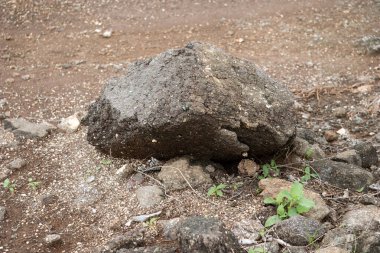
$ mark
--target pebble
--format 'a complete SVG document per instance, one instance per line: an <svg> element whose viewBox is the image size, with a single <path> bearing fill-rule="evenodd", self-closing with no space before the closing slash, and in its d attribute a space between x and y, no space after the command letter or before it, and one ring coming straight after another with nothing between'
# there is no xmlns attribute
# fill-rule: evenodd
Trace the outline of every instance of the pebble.
<svg viewBox="0 0 380 253"><path fill-rule="evenodd" d="M105 38L110 38L111 37L113 32L111 31L113 30L106 30L102 33L102 37Z"/></svg>
<svg viewBox="0 0 380 253"><path fill-rule="evenodd" d="M10 84L10 83L14 83L15 79L14 81L14 78L7 78L5 81L5 83Z"/></svg>
<svg viewBox="0 0 380 253"><path fill-rule="evenodd" d="M5 219L6 209L4 206L0 206L0 221L3 221Z"/></svg>
<svg viewBox="0 0 380 253"><path fill-rule="evenodd" d="M164 195L163 191L159 186L155 185L151 186L144 186L137 189L136 194L138 200L140 205L142 208L146 208L151 207L159 203L163 199L163 195Z"/></svg>
<svg viewBox="0 0 380 253"><path fill-rule="evenodd" d="M76 132L80 125L80 121L77 115L78 114L75 114L63 119L62 118L59 124L56 126L60 129L66 132L71 133Z"/></svg>
<svg viewBox="0 0 380 253"><path fill-rule="evenodd" d="M60 235L58 234L50 234L45 237L45 241L48 246L53 246L63 241L62 240L62 239Z"/></svg>
<svg viewBox="0 0 380 253"><path fill-rule="evenodd" d="M324 136L326 140L326 141L331 142L338 140L338 135L335 131L329 130L327 131L325 131Z"/></svg>
<svg viewBox="0 0 380 253"><path fill-rule="evenodd" d="M20 158L17 158L15 159L11 162L8 164L8 168L12 170L16 170L21 168L25 166L26 165L26 161L24 159Z"/></svg>
<svg viewBox="0 0 380 253"><path fill-rule="evenodd" d="M30 79L30 75L26 74L27 75L23 75L22 74L21 79L25 81Z"/></svg>
<svg viewBox="0 0 380 253"><path fill-rule="evenodd" d="M334 112L334 116L338 118L345 118L347 114L347 112L346 108L342 107L339 107L335 109Z"/></svg>
<svg viewBox="0 0 380 253"><path fill-rule="evenodd" d="M238 165L238 170L240 175L242 175L252 177L256 176L257 172L260 168L260 166L253 161L249 159L242 159Z"/></svg>

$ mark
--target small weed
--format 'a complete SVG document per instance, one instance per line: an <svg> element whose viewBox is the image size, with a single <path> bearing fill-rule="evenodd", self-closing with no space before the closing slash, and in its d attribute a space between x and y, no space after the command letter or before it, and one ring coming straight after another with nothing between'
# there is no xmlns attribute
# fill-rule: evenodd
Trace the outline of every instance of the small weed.
<svg viewBox="0 0 380 253"><path fill-rule="evenodd" d="M3 187L4 189L10 191L8 192L14 193L16 185L12 182L11 182L9 178L8 178L4 180L3 183Z"/></svg>
<svg viewBox="0 0 380 253"><path fill-rule="evenodd" d="M314 178L318 178L318 174L314 173L311 172L311 170L310 166L306 166L304 170L304 176L301 177L301 182L303 183L308 182L310 179Z"/></svg>
<svg viewBox="0 0 380 253"><path fill-rule="evenodd" d="M151 218L145 222L144 221L144 226L146 226L150 229L154 229L155 225L156 227L157 222L159 219L159 217L153 217Z"/></svg>
<svg viewBox="0 0 380 253"><path fill-rule="evenodd" d="M265 223L265 227L270 227L280 221L296 215L304 213L309 211L315 205L313 201L304 197L303 189L303 185L298 182L294 182L291 187L290 192L286 190L279 192L275 199L270 197L264 199L264 203L274 205L277 207L277 214L272 216L267 219Z"/></svg>
<svg viewBox="0 0 380 253"><path fill-rule="evenodd" d="M215 196L222 197L223 195L223 191L221 191L227 187L226 185L222 183L223 184L216 185L212 185L214 186L210 187L207 193L208 196Z"/></svg>
<svg viewBox="0 0 380 253"><path fill-rule="evenodd" d="M273 175L274 176L278 176L280 173L280 171L276 164L275 160L272 159L271 162L266 164L262 165L262 175L259 176L259 179L262 179L270 177Z"/></svg>
<svg viewBox="0 0 380 253"><path fill-rule="evenodd" d="M112 160L108 159L104 159L99 162L103 165L108 165L112 164Z"/></svg>
<svg viewBox="0 0 380 253"><path fill-rule="evenodd" d="M365 187L364 186L356 190L356 192L360 193L364 191Z"/></svg>
<svg viewBox="0 0 380 253"><path fill-rule="evenodd" d="M250 249L249 249L248 253L266 253L268 252L265 248L261 247L256 247L258 248Z"/></svg>
<svg viewBox="0 0 380 253"><path fill-rule="evenodd" d="M31 178L28 178L28 185L31 189L35 190L39 187L40 183L41 182L36 181Z"/></svg>
<svg viewBox="0 0 380 253"><path fill-rule="evenodd" d="M239 188L243 186L243 183L239 182L238 183L234 183L231 187L233 191L237 191Z"/></svg>
<svg viewBox="0 0 380 253"><path fill-rule="evenodd" d="M312 159L314 154L314 150L312 148L308 147L305 153L305 159L310 160Z"/></svg>

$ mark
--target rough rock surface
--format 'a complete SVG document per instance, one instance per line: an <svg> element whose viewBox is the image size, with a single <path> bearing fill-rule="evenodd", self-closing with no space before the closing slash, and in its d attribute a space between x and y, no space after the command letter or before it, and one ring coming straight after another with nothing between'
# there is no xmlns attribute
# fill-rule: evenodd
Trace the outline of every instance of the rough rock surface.
<svg viewBox="0 0 380 253"><path fill-rule="evenodd" d="M232 227L232 231L234 234L238 239L241 244L245 241L258 241L261 237L260 233L264 230L264 227L259 220L249 219L251 220L245 219L235 223L233 229Z"/></svg>
<svg viewBox="0 0 380 253"><path fill-rule="evenodd" d="M77 113L66 118L61 119L60 123L56 126L60 129L66 132L71 133L76 132L80 125L80 119Z"/></svg>
<svg viewBox="0 0 380 253"><path fill-rule="evenodd" d="M362 162L361 158L358 153L354 150L348 150L337 154L336 156L331 159L338 162L342 162L356 165L360 167L362 166Z"/></svg>
<svg viewBox="0 0 380 253"><path fill-rule="evenodd" d="M25 138L40 138L44 137L50 133L55 127L52 125L46 122L40 123L34 123L30 122L23 118L12 118L8 119L4 119L4 128L12 130L13 134L18 137Z"/></svg>
<svg viewBox="0 0 380 253"><path fill-rule="evenodd" d="M4 206L0 206L0 221L3 221L5 219L6 209Z"/></svg>
<svg viewBox="0 0 380 253"><path fill-rule="evenodd" d="M242 159L238 165L238 170L240 175L246 176L253 177L257 175L257 172L260 168L260 166L252 160L248 159Z"/></svg>
<svg viewBox="0 0 380 253"><path fill-rule="evenodd" d="M362 162L362 167L366 168L370 168L373 165L377 165L378 161L378 157L377 154L376 149L371 143L367 142L363 142L354 146L354 148L357 152L361 158Z"/></svg>
<svg viewBox="0 0 380 253"><path fill-rule="evenodd" d="M259 183L259 187L263 190L261 194L264 198L269 197L275 197L281 191L286 189L290 191L292 183L288 181L276 178L268 178L266 179L262 179ZM310 190L304 189L304 196L314 201L315 205L311 210L303 215L317 220L321 220L325 217L330 213L330 209L325 202L320 196L320 195Z"/></svg>
<svg viewBox="0 0 380 253"><path fill-rule="evenodd" d="M21 168L25 166L27 162L23 159L21 158L17 158L13 160L8 164L8 168L12 170L16 170Z"/></svg>
<svg viewBox="0 0 380 253"><path fill-rule="evenodd" d="M162 166L161 170L158 174L158 179L160 179L168 190L177 190L184 189L188 187L187 181L195 188L205 184L211 184L212 182L209 174L205 172L205 171L201 165L192 165L189 157L183 157L170 160Z"/></svg>
<svg viewBox="0 0 380 253"><path fill-rule="evenodd" d="M278 253L280 250L280 246L276 241L272 241L270 242L262 243L255 245L249 248L251 249L255 252L275 253Z"/></svg>
<svg viewBox="0 0 380 253"><path fill-rule="evenodd" d="M356 240L356 236L345 229L340 227L336 228L328 231L325 235L322 241L322 247L339 247L350 252L357 246L355 246Z"/></svg>
<svg viewBox="0 0 380 253"><path fill-rule="evenodd" d="M140 205L142 208L146 208L151 207L161 202L162 199L164 194L162 189L158 186L156 185L152 185L154 186L144 186L137 189L136 194L138 200Z"/></svg>
<svg viewBox="0 0 380 253"><path fill-rule="evenodd" d="M213 253L221 253L219 252L228 253L241 253L245 252L241 247L231 231L226 229L223 223L214 218L207 218L198 216L194 216L186 219L180 223L178 237L179 235L179 241L181 252Z"/></svg>
<svg viewBox="0 0 380 253"><path fill-rule="evenodd" d="M346 228L351 231L356 233L361 231L370 230L375 230L380 229L380 207L373 206L369 205L370 206L364 206L356 208L348 212L344 215L342 219L341 226Z"/></svg>
<svg viewBox="0 0 380 253"><path fill-rule="evenodd" d="M321 179L329 183L337 186L343 188L347 188L353 190L358 190L368 186L374 181L373 175L369 172L357 166L350 164L328 160L320 160L312 163L313 168L317 171Z"/></svg>
<svg viewBox="0 0 380 253"><path fill-rule="evenodd" d="M348 253L350 252L346 250L338 247L325 247L327 248L322 248L315 251L315 253Z"/></svg>
<svg viewBox="0 0 380 253"><path fill-rule="evenodd" d="M282 221L276 224L274 228L277 236L281 239L287 242L292 245L299 246L305 246L309 244L311 239L316 239L321 237L326 232L322 226L318 221L299 215L290 218Z"/></svg>
<svg viewBox="0 0 380 253"><path fill-rule="evenodd" d="M216 160L238 160L245 152L252 156L269 156L290 142L295 134L295 125L296 121L293 96L284 86L271 79L251 62L230 56L212 45L197 42L188 44L185 48L169 50L153 58L136 62L130 66L128 74L123 77L109 81L98 100L90 107L87 120L88 126L88 141L103 151L119 157L145 158L152 156L162 160L187 154L199 158L210 158Z"/></svg>
<svg viewBox="0 0 380 253"><path fill-rule="evenodd" d="M175 246L170 245L167 245L163 246L150 246L146 247L130 248L123 248L116 251L116 253L158 253L176 253L178 248Z"/></svg>

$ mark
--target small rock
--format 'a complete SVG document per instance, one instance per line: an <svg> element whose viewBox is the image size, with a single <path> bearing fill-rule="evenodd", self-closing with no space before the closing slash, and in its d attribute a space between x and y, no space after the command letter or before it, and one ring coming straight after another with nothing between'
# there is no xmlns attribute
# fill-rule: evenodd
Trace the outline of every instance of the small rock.
<svg viewBox="0 0 380 253"><path fill-rule="evenodd" d="M6 208L4 206L0 206L0 221L4 221L6 212Z"/></svg>
<svg viewBox="0 0 380 253"><path fill-rule="evenodd" d="M362 197L361 195L360 201L359 199L360 203L361 203L365 205L373 205L380 206L380 199L374 196L370 195L363 195Z"/></svg>
<svg viewBox="0 0 380 253"><path fill-rule="evenodd" d="M27 75L23 75L22 74L21 79L25 81L30 79L30 75L26 74Z"/></svg>
<svg viewBox="0 0 380 253"><path fill-rule="evenodd" d="M142 208L146 208L151 207L159 203L163 200L163 195L164 195L163 191L159 186L155 185L151 186L144 186L137 189L136 194L138 200L140 205Z"/></svg>
<svg viewBox="0 0 380 253"><path fill-rule="evenodd" d="M365 52L371 54L375 54L380 53L380 37L376 36L366 36L358 40L357 44L362 47Z"/></svg>
<svg viewBox="0 0 380 253"><path fill-rule="evenodd" d="M41 204L44 205L50 205L56 203L58 201L59 197L53 194L46 194L48 195L44 195L40 197Z"/></svg>
<svg viewBox="0 0 380 253"><path fill-rule="evenodd" d="M251 219L253 220L242 220L236 223L235 224L232 230L233 234L238 238L240 245L245 240L247 240L255 242L259 240L261 236L260 234L264 229L264 227L259 220L255 220Z"/></svg>
<svg viewBox="0 0 380 253"><path fill-rule="evenodd" d="M302 128L297 128L297 137L298 137L307 141L308 143L313 144L320 142L319 137L312 131L308 129Z"/></svg>
<svg viewBox="0 0 380 253"><path fill-rule="evenodd" d="M10 169L4 168L0 168L0 181L2 181L6 179L12 172Z"/></svg>
<svg viewBox="0 0 380 253"><path fill-rule="evenodd" d="M56 126L60 129L66 132L71 133L76 132L80 125L80 120L77 116L76 114L75 114L63 119L62 118L59 124Z"/></svg>
<svg viewBox="0 0 380 253"><path fill-rule="evenodd" d="M379 253L380 251L380 227L377 231L363 232L358 239L358 243L357 252L374 253Z"/></svg>
<svg viewBox="0 0 380 253"><path fill-rule="evenodd" d="M118 250L114 253L151 253L149 252L156 253L174 253L178 252L178 247L175 245L168 245L166 244L164 245L150 246L134 248L123 248L119 250Z"/></svg>
<svg viewBox="0 0 380 253"><path fill-rule="evenodd" d="M357 246L355 246L356 240L356 236L345 229L340 227L328 231L325 235L322 241L321 246L322 248L327 247L338 247L350 252Z"/></svg>
<svg viewBox="0 0 380 253"><path fill-rule="evenodd" d="M207 218L198 216L194 216L186 219L179 224L179 233L178 233L180 248L181 252L213 253L217 253L221 252L226 253L242 253L246 251L241 247L231 231L226 229L223 223L214 218Z"/></svg>
<svg viewBox="0 0 380 253"><path fill-rule="evenodd" d="M94 179L96 179L94 175L90 175L92 176L89 176L86 180L87 183L91 183L92 182L96 180Z"/></svg>
<svg viewBox="0 0 380 253"><path fill-rule="evenodd" d="M14 78L7 78L5 81L6 84L9 84L14 83L15 79L14 81Z"/></svg>
<svg viewBox="0 0 380 253"><path fill-rule="evenodd" d="M274 228L277 236L281 239L292 245L299 246L305 246L309 244L311 239L315 239L314 240L323 236L325 232L323 227L318 221L299 215L290 218L282 221L276 224Z"/></svg>
<svg viewBox="0 0 380 253"><path fill-rule="evenodd" d="M306 246L289 246L284 248L283 247L282 253L290 253L288 252L295 253L309 253L309 252Z"/></svg>
<svg viewBox="0 0 380 253"><path fill-rule="evenodd" d="M268 179L263 179L259 181L259 187L263 190L260 195L261 195L265 198L267 197L271 197L275 198L280 191L285 190L291 191L290 190L292 183L285 180L280 179L276 178L266 178ZM320 195L310 190L304 189L304 196L314 201L315 205L311 210L303 215L317 220L321 220L327 216L330 212L329 208L325 202L320 196Z"/></svg>
<svg viewBox="0 0 380 253"><path fill-rule="evenodd" d="M360 167L362 166L362 162L361 158L358 153L354 150L348 150L337 154L334 158L332 158L333 161L342 162L355 165Z"/></svg>
<svg viewBox="0 0 380 253"><path fill-rule="evenodd" d="M325 131L324 136L326 140L326 141L331 142L338 140L338 135L335 131L329 130L327 131Z"/></svg>
<svg viewBox="0 0 380 253"><path fill-rule="evenodd" d="M11 170L15 170L20 169L26 165L26 161L24 159L20 158L17 158L15 159L11 162L8 164L8 168Z"/></svg>
<svg viewBox="0 0 380 253"><path fill-rule="evenodd" d="M29 138L40 138L44 137L50 133L55 127L52 125L46 122L40 123L32 123L23 118L11 118L9 119L5 119L4 122L4 129L11 129L14 135L18 137Z"/></svg>
<svg viewBox="0 0 380 253"><path fill-rule="evenodd" d="M253 252L257 252L274 253L278 253L280 251L280 247L278 243L275 241L270 241L272 242L267 242L258 244L252 247L249 248L255 251Z"/></svg>
<svg viewBox="0 0 380 253"><path fill-rule="evenodd" d="M216 168L212 165L207 165L205 168L206 171L210 173L214 173L216 170Z"/></svg>
<svg viewBox="0 0 380 253"><path fill-rule="evenodd" d="M134 174L128 179L127 184L127 188L130 189L131 189L141 184L144 180L144 175L140 173L135 173L137 174Z"/></svg>
<svg viewBox="0 0 380 253"><path fill-rule="evenodd" d="M204 171L202 166L198 165L190 165L190 157L183 157L170 160L162 166L162 170L158 173L158 177L163 183L168 190L177 190L184 189L189 187L186 180L195 188L204 185L211 184L212 182L209 174Z"/></svg>
<svg viewBox="0 0 380 253"><path fill-rule="evenodd" d="M45 241L48 246L53 246L61 243L62 241L62 239L60 235L58 234L50 234L45 237Z"/></svg>
<svg viewBox="0 0 380 253"><path fill-rule="evenodd" d="M104 245L99 249L95 251L98 253L113 253L123 248L136 248L142 246L144 242L142 233L132 233L134 234L130 234L118 235L112 238Z"/></svg>
<svg viewBox="0 0 380 253"><path fill-rule="evenodd" d="M363 142L354 146L354 148L357 152L361 158L362 162L362 167L366 168L370 168L373 164L374 165L376 166L378 162L378 156L376 150L376 149L371 143L367 142Z"/></svg>
<svg viewBox="0 0 380 253"><path fill-rule="evenodd" d="M112 35L113 32L110 28L109 30L105 30L102 34L102 37L105 38L110 38Z"/></svg>
<svg viewBox="0 0 380 253"><path fill-rule="evenodd" d="M128 164L125 164L116 171L116 175L121 179L127 178L128 177L131 175L135 172L134 168L131 164L127 163Z"/></svg>
<svg viewBox="0 0 380 253"><path fill-rule="evenodd" d="M8 104L8 102L6 98L1 98L0 101L0 109L4 109Z"/></svg>
<svg viewBox="0 0 380 253"><path fill-rule="evenodd" d="M162 233L165 239L175 241L173 240L177 240L178 236L178 225L180 221L180 218L172 218L174 219L166 220L158 220L157 224L163 229Z"/></svg>
<svg viewBox="0 0 380 253"><path fill-rule="evenodd" d="M339 108L335 108L335 110L333 112L335 117L340 118L345 118L347 114L347 109L343 107L337 107Z"/></svg>
<svg viewBox="0 0 380 253"><path fill-rule="evenodd" d="M348 212L344 215L342 219L341 226L355 233L363 231L378 231L380 224L380 207L370 205L364 206L356 208Z"/></svg>
<svg viewBox="0 0 380 253"><path fill-rule="evenodd" d="M349 253L351 252L344 249L336 247L327 247L325 248L321 248L316 250L315 253Z"/></svg>
<svg viewBox="0 0 380 253"><path fill-rule="evenodd" d="M305 140L301 138L297 137L296 137L293 143L293 150L292 150L295 154L301 158L314 159L320 159L326 157L325 153L323 151L319 146L320 145L316 144L311 145Z"/></svg>
<svg viewBox="0 0 380 253"><path fill-rule="evenodd" d="M347 137L349 134L348 130L344 128L340 128L342 129L339 129L336 133L342 136L343 137Z"/></svg>
<svg viewBox="0 0 380 253"><path fill-rule="evenodd" d="M368 187L374 180L373 175L369 172L359 167L352 164L343 163L330 160L319 160L311 163L311 165L317 172L322 180L326 181L329 183L344 189L357 190Z"/></svg>
<svg viewBox="0 0 380 253"><path fill-rule="evenodd" d="M240 175L242 175L250 177L255 177L257 173L257 172L260 168L260 166L253 161L249 159L242 159L238 165L238 170Z"/></svg>

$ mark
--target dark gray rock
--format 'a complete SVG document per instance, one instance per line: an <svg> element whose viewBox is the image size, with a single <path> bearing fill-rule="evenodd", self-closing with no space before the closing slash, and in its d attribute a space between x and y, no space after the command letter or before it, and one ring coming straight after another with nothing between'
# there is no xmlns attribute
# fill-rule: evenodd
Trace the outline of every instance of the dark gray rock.
<svg viewBox="0 0 380 253"><path fill-rule="evenodd" d="M34 123L30 122L23 118L10 118L4 120L4 129L10 129L16 137L21 138L31 139L36 138L41 138L47 136L55 127L52 125L46 122L40 123Z"/></svg>
<svg viewBox="0 0 380 253"><path fill-rule="evenodd" d="M185 48L169 50L153 58L136 62L130 66L126 76L110 80L97 101L90 106L86 121L89 126L87 139L90 143L108 154L120 157L144 158L153 156L159 159L166 159L184 155L191 155L197 158L210 158L214 160L241 160L243 152L255 157L269 156L289 143L295 134L296 115L293 107L294 101L292 94L282 85L271 79L251 62L233 57L209 44L197 43L190 43Z"/></svg>
<svg viewBox="0 0 380 253"><path fill-rule="evenodd" d="M126 234L122 235L118 235L112 238L104 245L95 251L95 252L100 253L114 253L118 251L133 248L137 248L143 246L144 242L142 234Z"/></svg>
<svg viewBox="0 0 380 253"><path fill-rule="evenodd" d="M125 248L121 249L116 251L116 253L176 253L178 248L178 246L174 245L166 245L164 246L150 246L146 247L130 248L129 249Z"/></svg>
<svg viewBox="0 0 380 253"><path fill-rule="evenodd" d="M277 236L281 239L292 245L297 246L306 246L312 241L324 235L325 231L321 223L315 220L299 215L286 219L276 224L274 228Z"/></svg>
<svg viewBox="0 0 380 253"><path fill-rule="evenodd" d="M158 220L157 223L162 229L162 234L165 239L170 240L177 240L178 236L178 227L180 220L181 219L177 217L169 220Z"/></svg>
<svg viewBox="0 0 380 253"><path fill-rule="evenodd" d="M348 150L337 154L336 156L332 158L332 160L346 163L353 164L360 167L362 166L362 162L361 158L358 153L354 150Z"/></svg>
<svg viewBox="0 0 380 253"><path fill-rule="evenodd" d="M153 185L151 186L145 186L141 187L136 190L136 195L140 205L142 208L146 208L151 207L159 203L163 200L164 193L162 189L158 186L157 185Z"/></svg>
<svg viewBox="0 0 380 253"><path fill-rule="evenodd" d="M357 190L368 187L374 180L373 175L369 172L357 166L350 164L328 160L319 160L311 163L312 167L317 171L321 179L331 184L345 189L346 188L353 190Z"/></svg>
<svg viewBox="0 0 380 253"><path fill-rule="evenodd" d="M354 148L357 152L361 158L362 162L362 167L366 168L370 168L373 165L377 165L378 161L378 157L377 154L376 149L371 143L367 142L363 142L354 146Z"/></svg>
<svg viewBox="0 0 380 253"><path fill-rule="evenodd" d="M180 248L181 252L213 253L242 253L246 251L241 248L236 238L232 233L232 232L226 229L223 223L214 218L207 218L198 216L194 216L186 219L179 224L179 233L178 233Z"/></svg>
<svg viewBox="0 0 380 253"><path fill-rule="evenodd" d="M372 232L363 232L359 238L358 239L358 243L357 252L368 253L380 253L380 230L376 231L378 232L370 231Z"/></svg>

